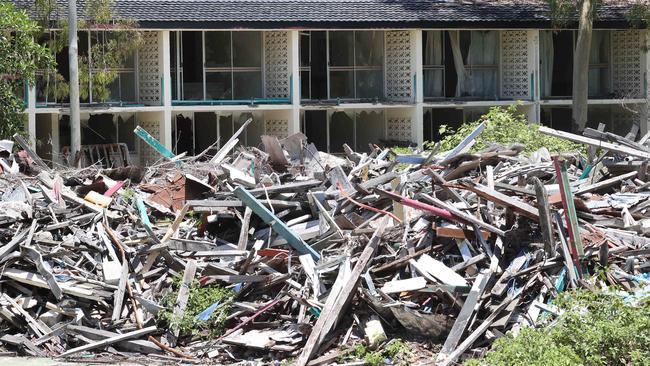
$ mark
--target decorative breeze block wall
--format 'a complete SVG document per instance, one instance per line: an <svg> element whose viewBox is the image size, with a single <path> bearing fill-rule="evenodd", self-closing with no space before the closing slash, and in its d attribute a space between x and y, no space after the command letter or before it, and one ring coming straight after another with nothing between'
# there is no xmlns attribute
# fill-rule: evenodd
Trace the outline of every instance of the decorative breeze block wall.
<svg viewBox="0 0 650 366"><path fill-rule="evenodd" d="M387 140L405 141L414 142L411 129L412 121L412 115L410 110L402 109L387 109L387 125L386 136Z"/></svg>
<svg viewBox="0 0 650 366"><path fill-rule="evenodd" d="M152 164L160 158L160 154L145 142L137 138L139 144L139 148L140 164L143 166ZM138 120L138 124L144 129L152 136L160 141L161 137L160 130L160 122L154 118L147 120Z"/></svg>
<svg viewBox="0 0 650 366"><path fill-rule="evenodd" d="M290 81L289 58L289 32L283 31L264 32L265 78L265 98L290 98Z"/></svg>
<svg viewBox="0 0 650 366"><path fill-rule="evenodd" d="M408 31L385 31L385 54L386 98L392 100L411 100L413 97L413 68L411 60L411 54L412 50L410 32Z"/></svg>
<svg viewBox="0 0 650 366"><path fill-rule="evenodd" d="M639 30L613 30L611 36L613 83L613 91L617 97L630 98L639 98L643 97L643 76L644 74L642 66L642 46L641 34Z"/></svg>
<svg viewBox="0 0 650 366"><path fill-rule="evenodd" d="M143 45L138 51L139 96L140 102L146 105L150 105L157 106L162 105L161 96L162 84L161 86L162 67L159 55L159 40L158 33L154 31L145 31L143 35Z"/></svg>
<svg viewBox="0 0 650 366"><path fill-rule="evenodd" d="M530 99L530 74L528 58L529 58L528 33L526 30L507 30L501 32L501 96L505 98L520 99Z"/></svg>
<svg viewBox="0 0 650 366"><path fill-rule="evenodd" d="M264 113L265 135L270 135L275 136L279 139L286 138L288 135L288 114L284 111L268 111Z"/></svg>

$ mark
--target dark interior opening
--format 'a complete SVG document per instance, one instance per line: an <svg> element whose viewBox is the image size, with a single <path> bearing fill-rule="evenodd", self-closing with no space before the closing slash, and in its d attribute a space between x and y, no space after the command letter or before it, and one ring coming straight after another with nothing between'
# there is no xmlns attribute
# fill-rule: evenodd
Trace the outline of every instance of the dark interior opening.
<svg viewBox="0 0 650 366"><path fill-rule="evenodd" d="M325 31L312 31L311 34L311 87L311 99L327 99L328 95L327 90L327 40Z"/></svg>
<svg viewBox="0 0 650 366"><path fill-rule="evenodd" d="M330 152L335 153L344 153L343 144L347 144L352 148L354 148L354 122L353 117L342 111L340 112L336 112L332 114L330 124Z"/></svg>
<svg viewBox="0 0 650 366"><path fill-rule="evenodd" d="M570 107L555 107L551 108L541 108L541 120L542 124L561 131L571 132L572 122L572 111Z"/></svg>
<svg viewBox="0 0 650 366"><path fill-rule="evenodd" d="M454 108L431 108L426 110L425 111L423 121L423 137L425 141L439 141L442 137L439 131L441 125L447 125L452 130L457 129L463 122L463 110Z"/></svg>
<svg viewBox="0 0 650 366"><path fill-rule="evenodd" d="M194 31L182 31L182 58L184 100L203 100L203 90L202 41L202 33Z"/></svg>
<svg viewBox="0 0 650 366"><path fill-rule="evenodd" d="M217 123L216 114L212 112L198 112L194 114L195 130L200 132L195 135L195 149L197 153L202 152L216 142L217 138Z"/></svg>
<svg viewBox="0 0 650 366"><path fill-rule="evenodd" d="M552 85L551 90L552 96L572 96L573 54L574 46L573 35L573 31L560 31L553 33L553 43L554 53L553 66Z"/></svg>
<svg viewBox="0 0 650 366"><path fill-rule="evenodd" d="M191 119L182 115L178 115L176 118L175 131L175 136L176 140L174 144L176 150L176 154L181 154L185 152L189 155L195 155L194 146L194 136L192 123Z"/></svg>
<svg viewBox="0 0 650 366"><path fill-rule="evenodd" d="M308 141L313 143L319 151L327 151L327 112L319 110L306 110L304 116L304 132L308 139Z"/></svg>
<svg viewBox="0 0 650 366"><path fill-rule="evenodd" d="M114 143L117 141L116 130L113 120L113 114L103 114L90 115L86 128L82 124L81 135L81 144L86 145L105 144Z"/></svg>

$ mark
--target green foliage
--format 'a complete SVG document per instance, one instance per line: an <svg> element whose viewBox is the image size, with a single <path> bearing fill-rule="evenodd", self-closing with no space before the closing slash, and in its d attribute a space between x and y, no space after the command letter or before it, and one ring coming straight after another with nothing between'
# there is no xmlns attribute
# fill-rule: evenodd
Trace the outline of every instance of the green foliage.
<svg viewBox="0 0 650 366"><path fill-rule="evenodd" d="M477 138L471 151L480 151L495 143L507 146L514 143L521 143L525 145L525 152L530 153L536 151L542 147L546 147L551 153L578 151L584 152L584 146L566 140L542 134L538 131L539 125L528 123L524 115L517 112L517 107L513 105L506 107L493 107L477 121L461 125L458 129L454 130L445 125L441 126L440 131L443 136L441 143L441 151L447 151L452 149L474 130L483 121L487 121L487 126ZM428 147L433 144L427 143Z"/></svg>
<svg viewBox="0 0 650 366"><path fill-rule="evenodd" d="M137 23L130 19L117 18L114 11L115 0L87 0L85 8L85 19L78 21L78 29L90 29L91 45L90 52L86 55L80 54L78 59L79 65L79 73L80 95L81 99L88 99L92 92L93 101L105 102L110 99L110 86L117 81L119 74L116 70L125 66L128 61L132 59L134 52L142 46L143 42L142 32L137 29ZM53 53L60 52L68 43L69 25L66 18L58 19L55 30L50 30L42 37ZM61 99L69 95L69 86L66 80L54 70L49 70L45 73L48 80L45 93L55 99ZM51 0L36 0L36 8L42 24L49 25L49 20L58 8Z"/></svg>
<svg viewBox="0 0 650 366"><path fill-rule="evenodd" d="M626 18L632 27L637 28L647 28L650 23L650 7L647 3L639 1L635 3L630 6L628 11L626 14Z"/></svg>
<svg viewBox="0 0 650 366"><path fill-rule="evenodd" d="M576 8L576 3L571 0L548 0L549 10L551 20L554 28L564 28L568 26L571 22L575 20Z"/></svg>
<svg viewBox="0 0 650 366"><path fill-rule="evenodd" d="M581 2L580 0L547 0L549 8L549 14L553 27L557 29L563 28L567 28L577 21L578 12L578 8ZM590 15L593 21L597 14L596 11L602 0L590 0L592 3L592 12Z"/></svg>
<svg viewBox="0 0 650 366"><path fill-rule="evenodd" d="M30 19L25 11L19 10L10 2L0 1L0 139L10 138L14 134L24 130L25 115L21 112L24 108L24 100L23 93L26 83L34 83L37 70L53 65L53 60L47 48L34 41L35 36L41 32L38 23Z"/></svg>
<svg viewBox="0 0 650 366"><path fill-rule="evenodd" d="M173 311L178 294L178 290L182 283L182 279L179 277L174 278L172 286L174 290L163 298L161 303L166 309L158 313L157 319L159 324L166 327L179 326L181 337L192 336L198 335L202 333L206 333L211 336L218 336L223 330L224 323L230 309L230 305L234 298L234 292L217 285L200 286L199 281L193 281L189 287L190 291L186 308L182 317L178 317L174 316ZM217 308L212 314L207 321L196 320L196 316L218 300L224 305Z"/></svg>
<svg viewBox="0 0 650 366"><path fill-rule="evenodd" d="M484 358L470 360L464 365L473 366L485 365L494 366L526 365L539 366L572 365L598 366L605 365L650 365L650 307L647 302L638 307L629 306L617 295L593 292L583 290L561 295L555 303L565 312L555 324L536 329L532 328L524 328L517 337L509 335L496 341L491 352Z"/></svg>
<svg viewBox="0 0 650 366"><path fill-rule="evenodd" d="M362 359L371 366L381 366L386 364L387 358L391 360L391 364L407 364L404 362L400 362L400 360L405 361L404 359L410 354L410 349L407 344L400 339L396 339L389 342L383 349L375 351L371 351L368 347L361 343L357 344L347 358L347 359L351 358Z"/></svg>

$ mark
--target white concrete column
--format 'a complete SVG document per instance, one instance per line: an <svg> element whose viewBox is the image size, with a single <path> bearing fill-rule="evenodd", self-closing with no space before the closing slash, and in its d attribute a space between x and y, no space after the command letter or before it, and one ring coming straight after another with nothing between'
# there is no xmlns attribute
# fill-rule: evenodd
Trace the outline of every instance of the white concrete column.
<svg viewBox="0 0 650 366"><path fill-rule="evenodd" d="M159 59L161 67L162 77L162 81L161 100L163 108L163 112L161 113L160 128L160 142L170 150L172 147L172 99L171 70L170 47L170 31L158 31L159 43Z"/></svg>
<svg viewBox="0 0 650 366"><path fill-rule="evenodd" d="M300 52L299 48L300 32L299 30L291 30L289 33L289 56L290 78L290 96L291 108L288 126L288 136L301 131L300 130L300 99L301 95L300 88Z"/></svg>
<svg viewBox="0 0 650 366"><path fill-rule="evenodd" d="M27 130L29 137L29 143L31 148L35 150L36 132L36 89L34 85L29 85L28 90L27 110L26 110L28 118L27 121Z"/></svg>
<svg viewBox="0 0 650 366"><path fill-rule="evenodd" d="M645 89L642 94L646 101L645 105L642 109L641 118L639 125L641 136L645 135L650 129L650 110L648 110L650 107L650 52L647 47L640 49L645 49L645 52L643 54L643 60L644 62L642 67L645 69ZM647 45L650 41L650 33L645 29L642 33L642 37L643 43L641 44Z"/></svg>
<svg viewBox="0 0 650 366"><path fill-rule="evenodd" d="M528 121L534 123L541 123L541 111L540 107L541 93L541 79L539 43L540 43L540 34L538 29L528 30L528 66L529 74L532 74L531 82L532 84L531 91L533 94L530 99L534 101L533 112L528 114Z"/></svg>
<svg viewBox="0 0 650 366"><path fill-rule="evenodd" d="M424 100L423 75L423 59L422 36L422 29L411 30L412 65L414 72L415 79L414 92L414 100L415 104L412 108L411 125L411 134L413 141L417 143L418 147L422 149L423 143L423 112L424 108L423 104Z"/></svg>
<svg viewBox="0 0 650 366"><path fill-rule="evenodd" d="M50 115L51 135L52 161L57 164L61 164L60 155L60 146L59 115L54 113Z"/></svg>

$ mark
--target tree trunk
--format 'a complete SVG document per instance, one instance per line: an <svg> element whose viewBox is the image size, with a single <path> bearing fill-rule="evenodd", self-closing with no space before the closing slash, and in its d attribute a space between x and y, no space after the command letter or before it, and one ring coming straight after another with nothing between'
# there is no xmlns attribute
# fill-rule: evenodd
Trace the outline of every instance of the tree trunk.
<svg viewBox="0 0 650 366"><path fill-rule="evenodd" d="M593 27L593 0L581 0L578 9L580 13L578 35L574 56L573 67L573 75L572 118L574 131L580 131L586 128L588 112L588 82L590 51Z"/></svg>
<svg viewBox="0 0 650 366"><path fill-rule="evenodd" d="M69 0L69 50L68 54L69 60L69 74L70 78L69 82L70 112L70 122L71 144L70 149L72 162L74 162L77 154L80 150L81 141L80 120L79 82L78 59L77 25L76 0Z"/></svg>

